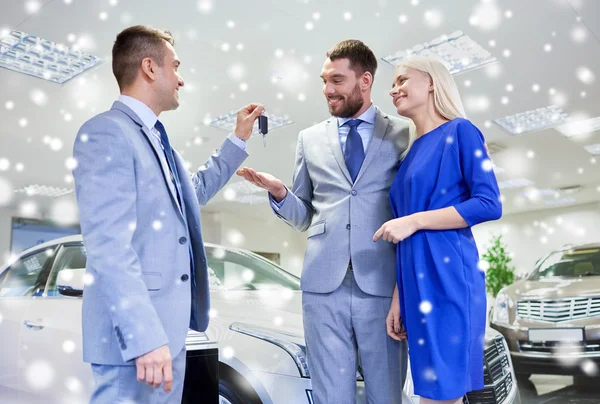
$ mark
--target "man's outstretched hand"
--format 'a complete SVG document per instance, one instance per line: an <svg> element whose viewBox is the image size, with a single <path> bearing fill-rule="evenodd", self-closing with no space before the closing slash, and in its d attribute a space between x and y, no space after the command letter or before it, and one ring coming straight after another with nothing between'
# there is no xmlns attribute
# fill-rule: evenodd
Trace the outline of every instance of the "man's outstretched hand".
<svg viewBox="0 0 600 404"><path fill-rule="evenodd" d="M281 202L287 195L287 189L282 181L270 174L256 171L251 168L245 167L237 171L237 174L253 184L268 191L277 202Z"/></svg>

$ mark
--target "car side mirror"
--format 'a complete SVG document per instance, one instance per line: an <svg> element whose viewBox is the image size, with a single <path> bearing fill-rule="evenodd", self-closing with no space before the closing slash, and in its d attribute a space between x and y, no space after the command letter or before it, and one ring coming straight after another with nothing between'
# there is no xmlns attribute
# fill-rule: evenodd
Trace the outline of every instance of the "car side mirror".
<svg viewBox="0 0 600 404"><path fill-rule="evenodd" d="M85 269L83 268L81 269L65 269L61 270L58 274L57 283L57 290L61 295L73 297L79 297L83 295Z"/></svg>

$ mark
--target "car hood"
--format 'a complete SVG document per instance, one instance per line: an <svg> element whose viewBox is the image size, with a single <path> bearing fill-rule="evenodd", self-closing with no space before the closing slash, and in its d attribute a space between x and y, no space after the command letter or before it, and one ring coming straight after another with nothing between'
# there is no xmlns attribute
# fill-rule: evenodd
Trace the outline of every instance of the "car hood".
<svg viewBox="0 0 600 404"><path fill-rule="evenodd" d="M575 297L588 297L600 295L600 276L585 276L581 277L560 277L537 280L523 280L516 282L504 289L508 296L514 300L533 299L557 299Z"/></svg>
<svg viewBox="0 0 600 404"><path fill-rule="evenodd" d="M261 291L223 291L221 292L211 292L211 326L228 328L233 323L242 323L262 327L303 337L302 306L301 291L285 292L275 291L271 292Z"/></svg>

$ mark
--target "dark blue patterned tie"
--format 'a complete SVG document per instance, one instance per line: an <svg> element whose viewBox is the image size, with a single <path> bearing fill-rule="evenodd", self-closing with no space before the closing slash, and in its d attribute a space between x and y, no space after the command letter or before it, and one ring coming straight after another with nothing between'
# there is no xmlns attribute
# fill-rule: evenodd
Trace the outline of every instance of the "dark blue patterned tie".
<svg viewBox="0 0 600 404"><path fill-rule="evenodd" d="M358 132L357 128L363 121L359 119L352 119L345 123L350 129L347 137L344 155L345 162L353 182L355 181L365 157L365 153L361 137Z"/></svg>
<svg viewBox="0 0 600 404"><path fill-rule="evenodd" d="M171 173L174 182L179 203L187 226L187 220L185 207L182 200L180 179L174 157L174 154L172 149L165 129L162 123L157 120L155 127L159 132L161 141L164 151ZM190 239L189 242L190 265L191 297L191 310L190 327L197 330L198 328L196 308L196 286L195 271L194 258Z"/></svg>

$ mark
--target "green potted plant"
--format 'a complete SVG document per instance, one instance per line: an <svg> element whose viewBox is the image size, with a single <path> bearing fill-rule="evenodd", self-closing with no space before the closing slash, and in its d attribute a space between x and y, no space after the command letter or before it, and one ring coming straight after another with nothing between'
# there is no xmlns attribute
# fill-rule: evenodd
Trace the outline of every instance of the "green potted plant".
<svg viewBox="0 0 600 404"><path fill-rule="evenodd" d="M494 236L490 241L490 245L485 253L481 258L489 264L486 274L486 286L487 292L495 298L499 291L505 286L513 283L515 275L514 274L514 268L511 264L512 258L510 257L502 240L502 235Z"/></svg>

